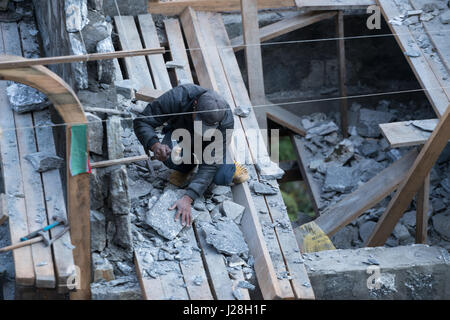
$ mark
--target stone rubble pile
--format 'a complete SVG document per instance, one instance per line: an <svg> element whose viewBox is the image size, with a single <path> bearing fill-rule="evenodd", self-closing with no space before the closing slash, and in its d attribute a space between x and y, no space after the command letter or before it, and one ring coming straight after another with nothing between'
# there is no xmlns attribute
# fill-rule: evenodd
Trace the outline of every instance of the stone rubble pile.
<svg viewBox="0 0 450 320"><path fill-rule="evenodd" d="M350 122L348 139L343 139L338 126L339 114L332 114L328 117L324 114L318 113L303 117L301 122L307 133L306 137L301 138L304 142L309 160L308 168L317 184L321 187L321 210L331 206L369 180L407 152L410 148L402 148L390 149L388 143L382 136L378 124L384 123L417 119L430 119L435 115L422 106L417 106L412 102L408 105L382 100L373 110L355 103L351 106L349 116ZM431 172L430 204L429 237L428 243L438 245L450 250L450 227L450 212L448 208L450 201L450 149L448 145ZM361 247L364 242L371 234L379 218L383 213L391 197L390 196L339 231L332 239L336 247L343 249ZM415 200L400 221L386 243L387 247L410 244L415 242L415 225L416 205Z"/></svg>

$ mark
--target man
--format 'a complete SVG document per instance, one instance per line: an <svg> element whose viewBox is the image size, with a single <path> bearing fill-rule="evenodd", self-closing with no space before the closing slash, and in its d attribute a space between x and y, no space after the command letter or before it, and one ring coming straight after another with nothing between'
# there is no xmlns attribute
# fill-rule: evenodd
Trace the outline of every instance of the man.
<svg viewBox="0 0 450 320"><path fill-rule="evenodd" d="M201 161L198 166L198 170L192 178L183 197L176 202L170 209L177 209L176 220L181 216L181 222L188 225L192 225L191 205L194 200L202 195L213 181L216 185L229 185L233 183L242 183L248 179L248 174L245 168L233 162L228 161L229 132L233 130L234 126L233 114L225 99L215 92L193 84L184 84L170 90L148 105L143 112L142 116L134 119L134 131L144 148L153 152L156 159L161 160L168 168L176 170L171 175L170 181L179 186L187 179L189 175L196 167L195 159L203 159L202 155L194 154L188 155L188 163L175 164L171 156L173 145L173 138L172 133L178 129L183 129L190 133L192 146L196 138L201 144L201 153L212 141L203 141L202 137L211 129L219 131L223 138L222 152L223 156L223 161L212 163ZM166 123L163 129L165 135L160 143L154 129Z"/></svg>

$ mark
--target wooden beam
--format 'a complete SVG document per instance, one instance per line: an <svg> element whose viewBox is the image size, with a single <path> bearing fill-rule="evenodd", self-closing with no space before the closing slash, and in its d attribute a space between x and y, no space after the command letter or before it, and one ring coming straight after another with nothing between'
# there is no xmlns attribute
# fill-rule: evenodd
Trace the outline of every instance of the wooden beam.
<svg viewBox="0 0 450 320"><path fill-rule="evenodd" d="M288 33L302 28L323 20L328 19L336 15L336 11L332 11L330 12L311 12L301 13L297 15L290 17L269 25L267 25L259 29L260 35L260 42L264 42ZM235 52L239 51L245 48L243 39L242 35L231 40L231 44Z"/></svg>
<svg viewBox="0 0 450 320"><path fill-rule="evenodd" d="M166 68L164 59L162 54L155 55L148 55L147 59L149 63L151 72L153 77L155 88L164 91L170 90L172 87L168 73ZM151 15L150 14L138 15L138 21L143 41L144 46L149 49L154 48L159 48L160 44L155 24Z"/></svg>
<svg viewBox="0 0 450 320"><path fill-rule="evenodd" d="M119 35L120 44L122 49L127 50L139 50L143 49L139 33L133 16L116 16L114 19L117 32ZM152 80L151 74L147 64L146 58L143 56L137 56L135 57L131 57L125 58L125 63L126 69L129 79L131 79L138 88L143 87L147 87L154 88L154 84Z"/></svg>
<svg viewBox="0 0 450 320"><path fill-rule="evenodd" d="M440 120L436 128L422 149L419 155L410 169L406 178L400 186L383 214L380 218L372 234L368 239L366 243L367 246L378 246L383 245L391 233L401 216L407 208L415 194L418 192L433 166L450 138L450 105L447 110Z"/></svg>
<svg viewBox="0 0 450 320"><path fill-rule="evenodd" d="M425 144L431 135L431 131L426 131L419 128L418 126L422 126L431 129L429 130L434 130L439 121L438 119L431 119L427 120L422 120L410 121L396 122L384 124L379 125L382 133L385 138L392 148L421 145Z"/></svg>
<svg viewBox="0 0 450 320"><path fill-rule="evenodd" d="M342 1L338 0L295 0L296 5L298 8L312 10L332 10L355 9L365 9L369 6L376 4L375 0L346 0Z"/></svg>
<svg viewBox="0 0 450 320"><path fill-rule="evenodd" d="M347 113L348 105L346 85L346 62L345 43L344 36L345 38L344 27L344 13L341 9L336 16L336 31L338 39L337 43L338 55L338 75L339 79L340 99L340 108L341 130L344 138L348 138L348 111Z"/></svg>
<svg viewBox="0 0 450 320"><path fill-rule="evenodd" d="M222 65L216 48L214 38L211 39L212 33L208 20L208 16L202 14L203 23L201 27L196 12L189 7L181 16L181 20L189 47L196 50L190 51L200 84L204 87L215 90L222 94L233 109L234 103L226 79L223 74L224 69L219 67ZM284 298L279 286L277 276L266 245L250 191L247 182L232 187L233 197L235 202L242 205L246 208L242 220L242 230L245 237L251 253L255 258L255 273L264 299L275 299ZM215 68L212 68L212 63L211 58L214 58ZM208 37L208 46L205 45L205 36ZM215 33L219 32L223 33L222 29L219 31L215 29ZM215 77L219 77L217 81Z"/></svg>
<svg viewBox="0 0 450 320"><path fill-rule="evenodd" d="M415 237L416 243L426 244L428 224L429 199L430 195L430 175L428 175L419 190L416 197L416 233Z"/></svg>
<svg viewBox="0 0 450 320"><path fill-rule="evenodd" d="M218 50L221 62L232 94L232 101L230 104L232 108L238 105L251 105L251 103L234 53L230 45L230 41L220 14L210 14L210 23L214 31L216 46L221 49ZM282 262L284 262L283 268L288 271L291 276L290 284L295 298L300 299L314 299L314 293L311 287L308 287L309 281L305 267L295 263L296 258L300 258L301 254L298 250L293 232L286 232L278 223L273 229L277 242L277 247L281 252ZM254 163L262 157L268 156L258 125L253 109L249 116L245 118L241 118L235 117L235 121L240 121L243 130L246 132L244 138L247 142ZM277 195L263 197L265 203L265 207L268 212L267 219L272 222L288 219L286 211L281 208L276 208L269 205L270 202L284 203L280 193L275 194ZM276 180L271 180L270 183L276 187L278 186ZM296 251L299 254L291 254Z"/></svg>
<svg viewBox="0 0 450 320"><path fill-rule="evenodd" d="M246 67L248 80L248 84L251 102L256 105L265 103L265 98L264 77L260 42L257 1L255 0L241 0L242 27L243 31L243 37L245 48Z"/></svg>
<svg viewBox="0 0 450 320"><path fill-rule="evenodd" d="M418 155L418 151L413 149L400 159L361 186L354 192L346 196L336 204L326 209L315 221L325 234L331 237L335 233L385 198L392 193L405 178L411 166Z"/></svg>
<svg viewBox="0 0 450 320"><path fill-rule="evenodd" d="M82 62L88 62L102 60L106 60L120 58L141 56L162 54L165 53L165 49L162 47L157 48L136 50L129 50L119 51L108 53L97 53L82 55L75 55L55 57L36 58L24 60L18 60L0 61L0 69L24 68L25 67L40 65L48 65L65 63Z"/></svg>
<svg viewBox="0 0 450 320"><path fill-rule="evenodd" d="M189 62L185 45L180 25L178 19L166 19L164 23L172 60L178 62L184 62L184 68L175 68L175 73L178 83L193 83L193 79L189 65Z"/></svg>
<svg viewBox="0 0 450 320"><path fill-rule="evenodd" d="M420 57L413 58L405 54L405 57L410 65L423 89L425 89L425 93L430 101L438 117L441 117L444 113L449 103L449 99L442 87L444 87L436 76L432 66L426 57L426 55L422 49L418 45L414 37L409 30L408 26L404 25L399 26L394 24L388 23L391 30L400 47L403 52L414 51L420 53ZM400 12L395 3L390 0L376 0L387 22L400 15Z"/></svg>
<svg viewBox="0 0 450 320"><path fill-rule="evenodd" d="M304 136L306 135L306 131L301 127L300 117L293 113L279 106L273 105L266 113L267 118L276 123L286 128L299 135Z"/></svg>
<svg viewBox="0 0 450 320"><path fill-rule="evenodd" d="M176 1L160 2L156 3L150 2L148 6L148 12L154 14L161 14L169 16L176 15L180 15L187 7L191 7L197 11L205 11L220 12L237 11L241 11L240 0L178 0ZM258 9L282 8L295 6L294 0L258 0Z"/></svg>

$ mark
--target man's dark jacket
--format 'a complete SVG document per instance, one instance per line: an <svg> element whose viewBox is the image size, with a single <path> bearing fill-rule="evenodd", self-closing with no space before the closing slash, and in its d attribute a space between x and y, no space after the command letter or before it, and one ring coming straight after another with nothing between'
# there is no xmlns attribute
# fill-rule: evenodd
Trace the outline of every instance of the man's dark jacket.
<svg viewBox="0 0 450 320"><path fill-rule="evenodd" d="M142 115L134 120L134 130L137 137L145 149L148 150L159 140L154 129L167 123L167 125L164 131L169 132L176 129L187 129L193 137L193 119L192 115L193 107L193 102L208 90L193 84L183 84L165 93L146 107ZM202 195L211 183L220 164L212 164L200 163L198 171L189 185L186 189L186 194L194 200ZM226 129L234 129L234 119L229 105L224 118L220 123L218 127L222 134L224 141L223 152L225 153L228 149L226 144L228 142ZM189 114L182 114L187 112Z"/></svg>

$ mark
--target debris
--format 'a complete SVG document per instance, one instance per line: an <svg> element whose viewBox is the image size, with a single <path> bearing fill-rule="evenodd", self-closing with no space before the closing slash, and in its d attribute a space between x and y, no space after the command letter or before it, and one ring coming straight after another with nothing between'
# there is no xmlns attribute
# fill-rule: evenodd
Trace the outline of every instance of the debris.
<svg viewBox="0 0 450 320"><path fill-rule="evenodd" d="M240 117L246 118L247 117L248 117L251 112L251 108L250 106L242 105L241 106L237 106L234 110L234 114Z"/></svg>
<svg viewBox="0 0 450 320"><path fill-rule="evenodd" d="M251 184L251 186L253 190L256 194L263 195L274 195L278 193L278 190L267 182L263 182L253 181Z"/></svg>
<svg viewBox="0 0 450 320"><path fill-rule="evenodd" d="M442 24L450 24L450 10L445 11L443 14L440 15L440 20Z"/></svg>
<svg viewBox="0 0 450 320"><path fill-rule="evenodd" d="M391 113L373 110L362 108L360 111L360 121L357 126L358 134L364 137L376 138L380 136L381 132L379 128L379 124L388 123L392 121L394 117Z"/></svg>
<svg viewBox="0 0 450 320"><path fill-rule="evenodd" d="M235 254L228 258L228 263L229 267L233 267L231 268L242 266L246 264L244 260L237 255Z"/></svg>
<svg viewBox="0 0 450 320"><path fill-rule="evenodd" d="M259 174L262 179L271 180L276 180L281 179L284 175L285 172L278 165L272 161L271 161L269 157L265 157L264 159L258 159L257 163L256 164L256 168Z"/></svg>
<svg viewBox="0 0 450 320"><path fill-rule="evenodd" d="M351 191L356 183L355 170L349 167L335 166L331 166L327 168L325 180L322 189L325 192L336 191L341 193L345 193Z"/></svg>
<svg viewBox="0 0 450 320"><path fill-rule="evenodd" d="M25 156L25 159L29 161L32 165L35 170L39 172L45 172L50 170L57 169L61 168L64 164L64 159L61 158L55 155L47 153L48 152L38 152L30 154L29 154Z"/></svg>
<svg viewBox="0 0 450 320"><path fill-rule="evenodd" d="M240 290L236 289L235 288L232 292L234 297L238 300L243 300L243 296Z"/></svg>
<svg viewBox="0 0 450 320"><path fill-rule="evenodd" d="M255 286L247 281L239 281L237 287L250 290L254 290L255 288Z"/></svg>
<svg viewBox="0 0 450 320"><path fill-rule="evenodd" d="M410 49L406 51L405 50L404 54L410 57L417 58L415 57L420 57L421 55L421 53L415 50L411 49Z"/></svg>
<svg viewBox="0 0 450 320"><path fill-rule="evenodd" d="M43 261L38 263L37 262L36 267L42 267L47 265L48 263L45 261Z"/></svg>
<svg viewBox="0 0 450 320"><path fill-rule="evenodd" d="M242 233L238 226L233 221L230 220L226 221L219 221L215 224L207 223L202 224L201 228L205 232L206 238L206 242L210 244L215 247L218 252L228 255L237 255L248 254L248 250L249 250Z"/></svg>
<svg viewBox="0 0 450 320"><path fill-rule="evenodd" d="M195 276L193 282L196 286L201 286L203 282L203 277L201 276Z"/></svg>
<svg viewBox="0 0 450 320"><path fill-rule="evenodd" d="M134 99L135 95L135 90L136 92L137 87L131 79L125 79L123 80L118 80L114 82L115 88L116 86L117 93L122 95L123 96L128 99Z"/></svg>
<svg viewBox="0 0 450 320"><path fill-rule="evenodd" d="M306 139L310 139L315 136L322 136L327 135L333 132L335 132L339 130L338 126L332 121L328 121L322 123L307 130L307 132Z"/></svg>
<svg viewBox="0 0 450 320"><path fill-rule="evenodd" d="M176 68L180 69L184 68L186 64L184 62L180 61L167 61L165 65L166 65L166 68Z"/></svg>
<svg viewBox="0 0 450 320"><path fill-rule="evenodd" d="M353 145L351 141L347 139L343 139L339 144L335 146L325 159L325 162L335 162L340 164L343 165L353 157L354 153L354 149Z"/></svg>

